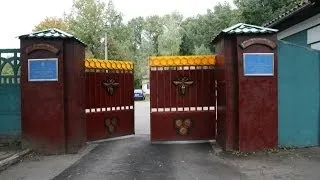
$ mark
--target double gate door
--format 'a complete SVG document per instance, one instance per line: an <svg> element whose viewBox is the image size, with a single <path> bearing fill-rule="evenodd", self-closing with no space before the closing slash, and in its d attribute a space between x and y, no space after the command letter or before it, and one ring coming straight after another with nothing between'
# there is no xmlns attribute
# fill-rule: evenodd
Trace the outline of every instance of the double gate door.
<svg viewBox="0 0 320 180"><path fill-rule="evenodd" d="M216 111L215 113L216 100L214 70L215 56L174 56L170 57L150 57L150 73L151 127L151 141L158 141L211 140L215 138L216 126Z"/></svg>
<svg viewBox="0 0 320 180"><path fill-rule="evenodd" d="M86 70L85 76L86 86L86 122L87 120L86 126L87 140L90 141L116 137L134 134L134 104L133 63L126 61L112 61L96 60L86 60L85 64Z"/></svg>

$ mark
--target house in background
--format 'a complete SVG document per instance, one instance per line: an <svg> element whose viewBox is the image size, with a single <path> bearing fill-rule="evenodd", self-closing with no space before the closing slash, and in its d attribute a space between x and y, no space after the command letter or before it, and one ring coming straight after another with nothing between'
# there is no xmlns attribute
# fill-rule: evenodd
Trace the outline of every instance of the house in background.
<svg viewBox="0 0 320 180"><path fill-rule="evenodd" d="M150 87L149 76L147 75L148 76L144 76L142 80L142 89L144 93L150 95Z"/></svg>
<svg viewBox="0 0 320 180"><path fill-rule="evenodd" d="M296 4L296 6L288 11L282 14L278 17L264 25L266 27L277 29L279 30L278 36L278 40L281 40L295 44L300 46L309 47L316 50L320 50L320 0L307 0Z"/></svg>

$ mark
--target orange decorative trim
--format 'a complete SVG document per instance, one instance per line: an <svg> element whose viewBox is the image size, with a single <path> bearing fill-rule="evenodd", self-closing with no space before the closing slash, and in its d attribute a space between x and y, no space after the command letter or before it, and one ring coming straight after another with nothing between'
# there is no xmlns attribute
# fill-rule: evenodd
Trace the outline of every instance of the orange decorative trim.
<svg viewBox="0 0 320 180"><path fill-rule="evenodd" d="M39 50L44 50L52 52L55 54L58 54L59 53L59 49L58 49L55 47L51 45L47 44L34 44L29 46L25 49L25 51L28 55L29 54L34 51Z"/></svg>
<svg viewBox="0 0 320 180"><path fill-rule="evenodd" d="M90 69L98 69L115 70L133 70L133 68L134 66L132 61L117 61L109 60L91 59L86 59L85 62L85 68Z"/></svg>
<svg viewBox="0 0 320 180"><path fill-rule="evenodd" d="M156 67L175 66L196 66L211 65L215 65L216 61L216 56L214 55L206 55L204 56L154 56L150 57L150 66L152 67Z"/></svg>

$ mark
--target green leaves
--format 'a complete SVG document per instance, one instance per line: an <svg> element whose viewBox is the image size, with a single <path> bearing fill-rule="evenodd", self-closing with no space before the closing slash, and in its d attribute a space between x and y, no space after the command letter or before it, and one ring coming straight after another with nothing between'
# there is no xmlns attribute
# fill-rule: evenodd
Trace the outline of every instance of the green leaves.
<svg viewBox="0 0 320 180"><path fill-rule="evenodd" d="M64 19L56 17L47 17L43 20L40 23L34 27L33 31L39 31L48 29L52 28L56 28L64 31L68 31L68 26L66 22L65 23Z"/></svg>
<svg viewBox="0 0 320 180"><path fill-rule="evenodd" d="M88 48L92 53L95 58L103 58L104 54L103 51L104 47L102 43L104 36L104 24L105 4L98 0L74 0L72 10L66 17L67 22L69 25L71 33L72 33L83 41L88 45Z"/></svg>
<svg viewBox="0 0 320 180"><path fill-rule="evenodd" d="M86 56L104 59L105 51L105 35L107 35L108 59L120 60L124 59L133 60L135 63L135 78L136 86L139 87L142 78L148 76L148 57L152 55L197 55L213 53L215 50L211 43L212 39L222 30L237 23L242 22L259 25L274 18L280 13L291 7L294 2L303 0L233 0L237 8L232 8L228 2L218 3L215 7L207 10L207 13L184 19L182 15L176 12L162 16L154 15L145 18L141 17L133 18L128 23L123 22L123 17L122 13L117 11L112 0L109 0L107 5L101 0L74 0L72 10L66 14L64 18L46 18L35 27L35 31L54 27L70 32L87 44Z"/></svg>
<svg viewBox="0 0 320 180"><path fill-rule="evenodd" d="M256 25L261 25L273 19L279 15L281 13L287 10L296 2L302 1L300 0L234 0L234 2L239 9L240 14L243 21L243 22Z"/></svg>
<svg viewBox="0 0 320 180"><path fill-rule="evenodd" d="M167 15L164 17L164 21L162 29L163 29L162 33L158 38L159 47L158 48L158 53L161 55L179 55L180 49L180 47L182 43L182 28L180 25L182 21L182 15L181 15L177 13L172 13L171 15Z"/></svg>

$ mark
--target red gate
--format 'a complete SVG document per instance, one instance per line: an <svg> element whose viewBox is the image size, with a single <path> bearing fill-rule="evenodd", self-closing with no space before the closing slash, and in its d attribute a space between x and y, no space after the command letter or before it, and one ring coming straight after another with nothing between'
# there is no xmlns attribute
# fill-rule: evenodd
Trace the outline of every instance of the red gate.
<svg viewBox="0 0 320 180"><path fill-rule="evenodd" d="M215 85L214 72L215 56L174 56L170 57L150 57L150 70L151 114L151 141L158 141L185 140L210 140L215 138L216 116L215 107L216 103L215 98Z"/></svg>
<svg viewBox="0 0 320 180"><path fill-rule="evenodd" d="M108 61L91 59L93 60L86 60L85 64L86 70L86 110L87 124L86 122L87 136L87 140L89 141L134 134L134 102L133 67L133 63L126 61Z"/></svg>

